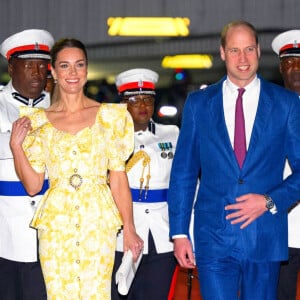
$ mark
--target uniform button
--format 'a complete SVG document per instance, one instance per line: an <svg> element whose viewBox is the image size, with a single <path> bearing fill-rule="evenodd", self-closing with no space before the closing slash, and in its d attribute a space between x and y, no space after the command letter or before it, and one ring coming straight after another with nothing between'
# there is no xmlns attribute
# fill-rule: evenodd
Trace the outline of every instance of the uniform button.
<svg viewBox="0 0 300 300"><path fill-rule="evenodd" d="M75 156L77 153L74 149L72 152Z"/></svg>
<svg viewBox="0 0 300 300"><path fill-rule="evenodd" d="M80 281L80 276L77 276L77 281Z"/></svg>
<svg viewBox="0 0 300 300"><path fill-rule="evenodd" d="M79 246L80 244L81 243L77 241L76 244L76 246Z"/></svg>
<svg viewBox="0 0 300 300"><path fill-rule="evenodd" d="M244 180L243 179L239 179L238 182L240 184L244 184Z"/></svg>
<svg viewBox="0 0 300 300"><path fill-rule="evenodd" d="M33 199L30 204L33 206L35 205L35 201Z"/></svg>
<svg viewBox="0 0 300 300"><path fill-rule="evenodd" d="M76 205L75 208L77 211L79 209L79 205Z"/></svg>
<svg viewBox="0 0 300 300"><path fill-rule="evenodd" d="M80 264L80 260L79 259L75 261L77 262L75 263Z"/></svg>
<svg viewBox="0 0 300 300"><path fill-rule="evenodd" d="M149 209L146 209L145 212L147 215L149 213Z"/></svg>
<svg viewBox="0 0 300 300"><path fill-rule="evenodd" d="M78 228L81 226L78 224L75 225L77 229Z"/></svg>

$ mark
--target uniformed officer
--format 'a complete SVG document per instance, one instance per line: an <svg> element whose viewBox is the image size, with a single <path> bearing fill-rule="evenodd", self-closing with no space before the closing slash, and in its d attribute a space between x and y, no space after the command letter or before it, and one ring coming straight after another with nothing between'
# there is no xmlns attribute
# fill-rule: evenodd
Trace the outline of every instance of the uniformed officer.
<svg viewBox="0 0 300 300"><path fill-rule="evenodd" d="M133 119L135 134L135 150L126 167L133 200L134 220L137 233L144 241L143 255L142 259L127 297L119 297L115 283L115 273L121 262L123 252L122 232L117 239L117 249L114 270L112 280L112 299L153 300L167 300L172 278L176 265L173 253L173 245L169 238L169 229L167 199L170 171L179 132L178 126L172 125L164 125L153 122L152 117L154 111L155 95L155 85L158 79L158 73L148 69L131 69L118 75L116 79L116 85L121 98L121 102L127 103L129 111Z"/></svg>
<svg viewBox="0 0 300 300"><path fill-rule="evenodd" d="M47 299L44 283L37 255L37 240L36 231L29 226L35 208L40 195L29 197L25 191L15 172L13 158L9 145L10 133L12 124L19 116L19 106L49 107L50 101L49 94L44 91L46 85L47 67L50 60L50 49L54 43L54 39L50 33L44 30L30 29L15 34L4 40L0 46L0 52L8 60L8 72L11 78L7 85L0 92L0 210L0 300L38 300ZM43 192L48 182L45 182Z"/></svg>
<svg viewBox="0 0 300 300"><path fill-rule="evenodd" d="M278 300L292 300L296 299L296 294L298 273L300 269L300 205L297 205L291 209L288 215L288 233L289 253L289 257L288 261L282 263L281 265L278 289ZM274 51L279 57L279 69L283 79L284 86L288 89L297 92L300 98L300 28L283 32L275 37L272 43L272 47ZM284 174L286 177L292 173L287 162Z"/></svg>

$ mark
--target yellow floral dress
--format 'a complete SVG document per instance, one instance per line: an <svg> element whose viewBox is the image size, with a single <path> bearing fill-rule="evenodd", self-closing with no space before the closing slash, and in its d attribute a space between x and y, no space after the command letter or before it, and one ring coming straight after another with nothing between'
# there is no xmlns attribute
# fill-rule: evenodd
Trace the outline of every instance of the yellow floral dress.
<svg viewBox="0 0 300 300"><path fill-rule="evenodd" d="M39 253L43 272L46 284L48 300L78 300L101 300L110 299L111 276L113 264L116 239L116 233L122 224L120 216L107 183L107 170L125 171L125 162L133 150L134 140L134 132L132 119L124 104L101 104L98 110L95 125L85 128L74 135L58 130L49 122L43 109L22 107L20 115L27 115L31 120L33 128L25 139L23 146L27 156L33 168L38 172L47 172L49 177L49 188L39 204L30 226L38 229L39 243Z"/></svg>

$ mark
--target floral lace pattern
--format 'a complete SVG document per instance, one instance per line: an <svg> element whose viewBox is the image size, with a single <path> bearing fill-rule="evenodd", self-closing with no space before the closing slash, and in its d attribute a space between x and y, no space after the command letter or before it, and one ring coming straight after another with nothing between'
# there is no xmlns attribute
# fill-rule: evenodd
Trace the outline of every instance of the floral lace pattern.
<svg viewBox="0 0 300 300"><path fill-rule="evenodd" d="M133 150L134 136L133 123L125 105L115 104L101 104L98 111L95 124L82 130L75 134L71 134L54 128L47 118L44 109L21 107L21 115L26 115L31 118L33 128L26 138L23 145L32 167L38 172L48 171L50 186L40 202L30 226L38 229L39 239L39 252L49 300L78 299L110 299L111 274L113 265L117 229L122 225L120 216L107 183L107 170L125 171L125 162Z"/></svg>

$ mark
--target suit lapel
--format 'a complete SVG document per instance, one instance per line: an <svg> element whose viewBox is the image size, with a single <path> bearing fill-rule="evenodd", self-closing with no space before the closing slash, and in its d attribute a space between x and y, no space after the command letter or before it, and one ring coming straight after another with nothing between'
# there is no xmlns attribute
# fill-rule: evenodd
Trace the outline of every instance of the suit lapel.
<svg viewBox="0 0 300 300"><path fill-rule="evenodd" d="M251 157L250 160L248 157L252 155L252 154L255 150L260 138L261 138L261 133L264 132L265 128L268 123L268 119L269 119L271 114L273 103L271 98L265 86L265 84L264 80L260 78L261 85L259 99L258 106L253 127L249 145L244 165L245 167L247 164L247 160L251 161Z"/></svg>
<svg viewBox="0 0 300 300"><path fill-rule="evenodd" d="M216 134L219 135L220 141L220 145L226 153L229 159L235 167L239 169L239 168L233 149L230 140L225 120L223 104L223 100L222 85L224 80L216 84L216 90L212 97L211 96L210 107L211 120L215 124L216 130Z"/></svg>
<svg viewBox="0 0 300 300"><path fill-rule="evenodd" d="M220 138L221 144L232 162L237 169L240 170L231 144L227 128L225 121L223 105L222 85L224 80L222 80L215 85L215 91L212 91L212 94L210 104L210 109L211 119L214 123L216 128L216 134L218 134ZM271 97L268 92L268 89L264 80L260 77L260 83L261 83L259 99L258 106L254 122L248 150L247 153L244 164L242 170L247 166L247 161L251 161L251 156L254 152L261 136L261 133L264 132L266 126L270 117L273 103Z"/></svg>

